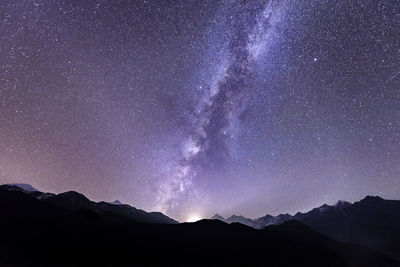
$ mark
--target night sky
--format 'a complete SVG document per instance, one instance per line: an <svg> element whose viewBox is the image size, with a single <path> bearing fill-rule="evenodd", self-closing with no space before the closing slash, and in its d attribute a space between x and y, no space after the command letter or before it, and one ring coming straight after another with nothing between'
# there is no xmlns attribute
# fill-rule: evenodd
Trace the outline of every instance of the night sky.
<svg viewBox="0 0 400 267"><path fill-rule="evenodd" d="M76 190L95 200L112 201L116 199L147 211L157 210L182 221L194 216L209 217L216 213L224 215L239 214L251 217L308 210L324 203L332 204L339 200L356 201L369 194L394 199L400 199L400 2L396 0L306 0L201 1L189 0L104 1L58 0L1 0L0 5L0 183L28 183L43 191L58 192Z"/></svg>

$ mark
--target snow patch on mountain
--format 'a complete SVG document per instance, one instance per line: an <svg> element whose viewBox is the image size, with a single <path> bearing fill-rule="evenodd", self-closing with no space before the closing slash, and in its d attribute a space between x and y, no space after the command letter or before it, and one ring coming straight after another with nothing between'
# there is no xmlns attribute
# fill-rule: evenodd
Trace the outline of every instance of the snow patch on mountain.
<svg viewBox="0 0 400 267"><path fill-rule="evenodd" d="M17 183L13 183L11 184L6 184L10 186L14 186L18 187L23 190L29 192L36 192L40 191L38 190L29 184Z"/></svg>

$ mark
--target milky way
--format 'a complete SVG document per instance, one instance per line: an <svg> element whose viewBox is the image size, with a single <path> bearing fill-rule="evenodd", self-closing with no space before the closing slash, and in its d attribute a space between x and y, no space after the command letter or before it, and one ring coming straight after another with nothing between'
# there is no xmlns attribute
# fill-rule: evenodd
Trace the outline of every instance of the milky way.
<svg viewBox="0 0 400 267"><path fill-rule="evenodd" d="M324 0L296 1L292 0L216 1L125 1L7 0L0 3L0 183L16 182L28 183L44 191L59 192L76 189L94 200L120 200L142 209L162 211L180 221L195 216L206 217L218 212L222 215L240 214L251 217L290 212L304 211L324 203L332 204L339 200L355 201L368 194L391 198L400 198L400 4L396 1L332 1Z"/></svg>
<svg viewBox="0 0 400 267"><path fill-rule="evenodd" d="M224 158L229 156L229 140L237 135L237 130L240 126L239 118L247 108L247 97L252 89L251 84L252 68L259 56L272 41L274 28L280 14L279 8L281 4L276 1L270 1L265 6L252 3L240 3L232 2L234 9L228 14L232 33L226 46L224 56L219 64L220 71L210 77L211 84L205 84L198 87L199 93L196 97L198 102L190 120L191 128L188 138L183 142L181 154L177 162L174 162L170 173L165 173L165 183L161 187L159 204L162 211L166 212L178 208L181 196L187 194L186 190L191 190L192 180L198 178L198 169L210 167L213 161L223 165Z"/></svg>

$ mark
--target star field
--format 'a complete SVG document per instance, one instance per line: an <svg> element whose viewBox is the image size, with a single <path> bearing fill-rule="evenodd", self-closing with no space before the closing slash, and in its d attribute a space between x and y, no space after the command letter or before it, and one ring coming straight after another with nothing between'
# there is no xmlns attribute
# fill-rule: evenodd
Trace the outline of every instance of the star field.
<svg viewBox="0 0 400 267"><path fill-rule="evenodd" d="M223 215L240 214L251 217L307 210L324 203L332 204L338 200L356 201L368 194L397 199L400 195L400 4L395 0L373 1L293 1L264 0L244 1L227 0L185 1L87 1L8 0L0 2L0 183L24 182L44 191L58 192L76 190L95 200L121 201L149 211L157 210L184 222L191 216L208 217L217 212Z"/></svg>

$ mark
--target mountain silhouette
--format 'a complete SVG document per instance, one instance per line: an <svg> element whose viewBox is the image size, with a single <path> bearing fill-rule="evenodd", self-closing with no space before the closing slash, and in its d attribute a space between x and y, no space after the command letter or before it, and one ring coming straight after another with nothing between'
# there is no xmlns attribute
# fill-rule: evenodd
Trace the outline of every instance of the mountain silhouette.
<svg viewBox="0 0 400 267"><path fill-rule="evenodd" d="M11 190L6 186L0 186L0 228L2 232L0 240L0 266L165 266L400 266L399 262L389 257L358 245L344 243L336 241L313 230L301 222L290 220L278 225L271 225L262 229L257 229L238 223L229 224L218 220L202 220L195 223L149 223L139 222L133 217L125 216L123 212L114 212L103 207L105 202L93 203L83 195L72 191L40 199L23 190ZM105 203L112 206L126 206Z"/></svg>
<svg viewBox="0 0 400 267"><path fill-rule="evenodd" d="M387 254L393 257L400 259L400 201L394 200L385 200L376 196L368 196L363 199L352 204L345 201L339 201L334 205L327 205L325 204L306 213L298 213L293 216L288 214L283 214L276 216L267 215L256 219L252 219L241 216L231 216L229 219L217 218L228 223L237 222L253 227L257 229L261 229L269 225L277 225L289 220L295 220L300 221L314 230L338 241L356 243Z"/></svg>
<svg viewBox="0 0 400 267"><path fill-rule="evenodd" d="M84 209L88 210L100 215L109 214L119 215L133 221L148 223L178 223L178 222L159 212L151 212L149 213L139 209L137 209L126 204L115 205L115 203L99 202L94 202L90 200L84 195L74 191L65 192L57 195L49 193L38 192L38 191L33 192L27 191L23 188L13 185L1 185L0 190L15 191L20 191L28 194L38 199L43 199L44 201L52 203L72 211L78 211Z"/></svg>

